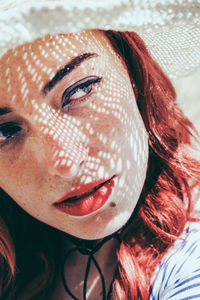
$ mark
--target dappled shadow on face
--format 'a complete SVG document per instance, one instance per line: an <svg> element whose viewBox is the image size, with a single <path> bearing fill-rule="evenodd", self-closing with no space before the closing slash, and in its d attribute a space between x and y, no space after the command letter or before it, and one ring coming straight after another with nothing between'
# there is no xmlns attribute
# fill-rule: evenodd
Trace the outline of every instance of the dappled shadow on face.
<svg viewBox="0 0 200 300"><path fill-rule="evenodd" d="M148 152L147 148L147 137L144 126L137 108L133 91L126 68L120 57L116 54L102 33L94 32L85 32L78 34L47 36L32 43L26 44L8 52L1 61L1 83L0 88L4 96L2 105L9 106L14 110L16 115L20 116L26 124L26 141L23 149L38 148L38 153L33 157L29 157L33 164L37 161L41 166L46 168L46 177L55 183L54 189L61 191L61 186L70 190L76 188L82 183L87 183L116 175L115 196L110 207L123 213L134 209L140 194L145 178ZM83 61L71 71L60 79L50 91L43 92L45 85L55 77L57 72L63 69L66 64L74 58L85 53L95 53L91 57Z"/></svg>

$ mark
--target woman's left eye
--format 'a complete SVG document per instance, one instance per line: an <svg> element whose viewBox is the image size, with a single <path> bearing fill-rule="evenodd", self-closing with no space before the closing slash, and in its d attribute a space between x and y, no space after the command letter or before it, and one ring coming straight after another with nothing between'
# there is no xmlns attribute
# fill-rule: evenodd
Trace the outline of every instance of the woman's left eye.
<svg viewBox="0 0 200 300"><path fill-rule="evenodd" d="M90 76L80 80L69 87L65 90L62 96L61 107L64 111L68 110L70 105L76 104L78 103L86 100L88 95L90 94L93 88L93 86L95 83L99 83L102 79L101 77L94 76Z"/></svg>

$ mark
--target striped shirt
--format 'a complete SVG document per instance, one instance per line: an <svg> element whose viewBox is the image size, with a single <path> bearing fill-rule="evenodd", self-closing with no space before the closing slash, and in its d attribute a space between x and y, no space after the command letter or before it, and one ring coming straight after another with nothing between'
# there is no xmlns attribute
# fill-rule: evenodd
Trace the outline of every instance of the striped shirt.
<svg viewBox="0 0 200 300"><path fill-rule="evenodd" d="M184 232L178 240L174 244L167 253L161 262L158 266L153 277L152 283L153 285L152 294L151 292L150 300L185 300L200 299L200 223L188 222Z"/></svg>

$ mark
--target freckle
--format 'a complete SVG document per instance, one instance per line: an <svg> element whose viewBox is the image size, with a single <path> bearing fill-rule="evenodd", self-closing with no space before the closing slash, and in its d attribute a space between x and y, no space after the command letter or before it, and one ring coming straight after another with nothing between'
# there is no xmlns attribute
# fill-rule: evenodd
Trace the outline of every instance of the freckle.
<svg viewBox="0 0 200 300"><path fill-rule="evenodd" d="M110 207L116 207L116 203L112 202L110 203Z"/></svg>

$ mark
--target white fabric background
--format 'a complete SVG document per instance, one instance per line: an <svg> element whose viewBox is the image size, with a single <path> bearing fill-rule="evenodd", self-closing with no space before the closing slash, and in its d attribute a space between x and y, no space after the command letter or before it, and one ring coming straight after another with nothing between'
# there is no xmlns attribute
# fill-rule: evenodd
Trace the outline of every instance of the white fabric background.
<svg viewBox="0 0 200 300"><path fill-rule="evenodd" d="M173 82L177 92L177 99L186 115L195 125L196 127L199 131L200 133L200 69L198 69L198 70L190 75L177 80L174 80Z"/></svg>

